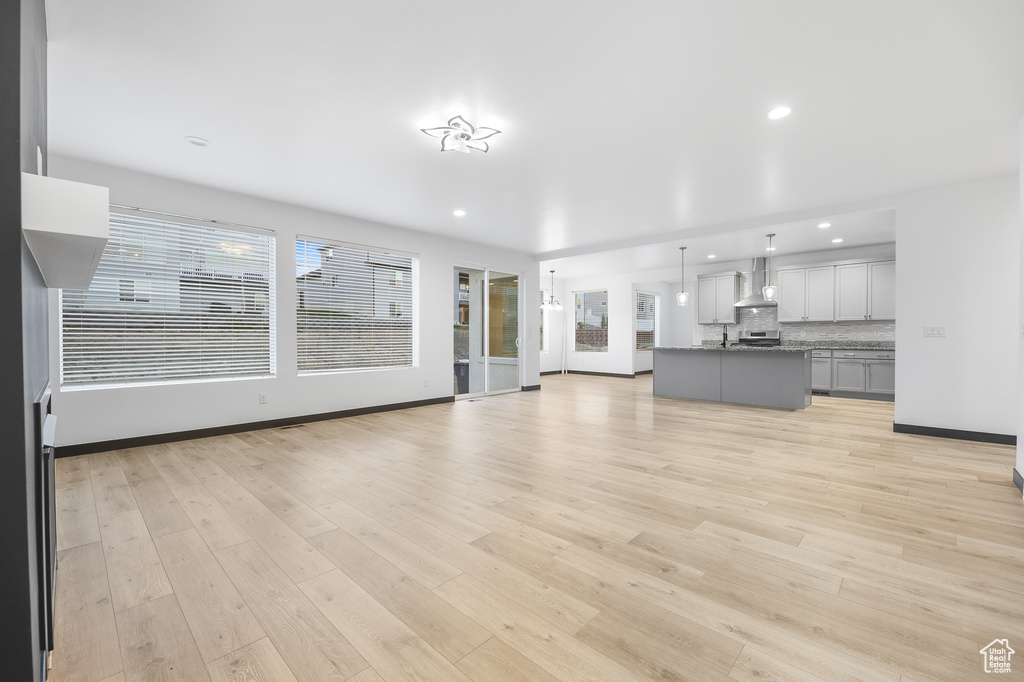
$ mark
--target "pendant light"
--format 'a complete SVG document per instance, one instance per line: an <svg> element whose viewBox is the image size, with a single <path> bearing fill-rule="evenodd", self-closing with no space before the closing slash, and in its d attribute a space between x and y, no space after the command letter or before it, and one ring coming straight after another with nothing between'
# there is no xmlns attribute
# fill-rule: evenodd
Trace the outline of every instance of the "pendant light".
<svg viewBox="0 0 1024 682"><path fill-rule="evenodd" d="M551 292L549 300L545 301L541 304L541 309L546 310L550 310L561 311L563 308L562 304L554 298L554 288L553 275L555 271L551 269Z"/></svg>
<svg viewBox="0 0 1024 682"><path fill-rule="evenodd" d="M765 273L765 283L762 289L763 298L767 301L775 301L778 293L778 287L771 284L771 256L773 251L772 240L776 233L771 233L766 235L769 239L768 256L767 267Z"/></svg>
<svg viewBox="0 0 1024 682"><path fill-rule="evenodd" d="M680 291L676 295L677 306L686 306L690 295L685 291L684 286L685 282L684 277L684 269L685 251L687 247L679 247L681 252L681 284Z"/></svg>

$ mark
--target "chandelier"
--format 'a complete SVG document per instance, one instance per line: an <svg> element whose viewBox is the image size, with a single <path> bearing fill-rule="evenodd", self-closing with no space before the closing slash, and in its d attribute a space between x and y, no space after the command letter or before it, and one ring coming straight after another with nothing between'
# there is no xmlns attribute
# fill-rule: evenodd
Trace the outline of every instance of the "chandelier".
<svg viewBox="0 0 1024 682"><path fill-rule="evenodd" d="M502 132L488 127L475 127L459 115L449 119L447 126L420 130L431 137L441 138L441 151L456 151L469 154L471 150L478 150L486 153L489 149L489 145L484 140Z"/></svg>

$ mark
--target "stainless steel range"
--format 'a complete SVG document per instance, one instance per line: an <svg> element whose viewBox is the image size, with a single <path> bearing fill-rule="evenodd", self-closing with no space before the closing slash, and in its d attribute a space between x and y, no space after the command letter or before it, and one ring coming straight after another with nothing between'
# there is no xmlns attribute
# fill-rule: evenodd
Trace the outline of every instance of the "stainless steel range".
<svg viewBox="0 0 1024 682"><path fill-rule="evenodd" d="M744 329L739 331L737 341L737 345L763 346L779 346L781 342L779 329L769 330L750 330Z"/></svg>

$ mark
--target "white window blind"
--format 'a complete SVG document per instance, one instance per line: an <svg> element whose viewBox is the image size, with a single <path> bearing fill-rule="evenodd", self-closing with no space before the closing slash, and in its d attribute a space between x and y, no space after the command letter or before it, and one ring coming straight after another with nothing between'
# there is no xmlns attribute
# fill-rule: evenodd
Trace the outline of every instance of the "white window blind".
<svg viewBox="0 0 1024 682"><path fill-rule="evenodd" d="M643 292L636 292L636 319L635 346L636 350L649 350L653 348L655 343L656 303L656 295Z"/></svg>
<svg viewBox="0 0 1024 682"><path fill-rule="evenodd" d="M271 375L275 374L274 284L274 235L267 231L214 228L179 221L110 213L110 237L89 290L61 290L61 382L65 386Z"/></svg>
<svg viewBox="0 0 1024 682"><path fill-rule="evenodd" d="M608 352L608 290L575 292L575 352Z"/></svg>
<svg viewBox="0 0 1024 682"><path fill-rule="evenodd" d="M494 276L492 272L488 282L488 318L489 324L488 337L490 358L503 357L513 358L519 355L518 337L519 333L518 301L519 285L519 278L515 275Z"/></svg>
<svg viewBox="0 0 1024 682"><path fill-rule="evenodd" d="M303 374L321 372L416 366L418 258L413 255L327 241L322 239L299 237L296 241L297 285L297 347L298 373Z"/></svg>

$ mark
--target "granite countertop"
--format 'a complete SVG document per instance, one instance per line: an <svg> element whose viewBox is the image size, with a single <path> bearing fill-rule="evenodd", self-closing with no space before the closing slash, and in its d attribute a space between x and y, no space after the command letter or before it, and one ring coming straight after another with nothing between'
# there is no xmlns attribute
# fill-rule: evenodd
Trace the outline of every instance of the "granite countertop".
<svg viewBox="0 0 1024 682"><path fill-rule="evenodd" d="M872 350L895 351L895 341L836 340L826 341L818 341L799 341L785 342L779 346L751 346L739 345L732 341L725 350L735 351L774 352L812 350ZM678 347L658 347L654 350L723 350L718 340L714 342L701 345Z"/></svg>
<svg viewBox="0 0 1024 682"><path fill-rule="evenodd" d="M788 346L758 346L742 345L732 343L723 349L720 345L716 346L707 345L703 346L663 347L655 347L654 350L710 351L747 352L809 352L814 349L810 347L804 348L800 348Z"/></svg>
<svg viewBox="0 0 1024 682"><path fill-rule="evenodd" d="M895 341L889 341L841 340L834 340L828 341L821 340L817 341L798 341L784 342L782 347L789 347L794 349L849 350L880 350L895 351Z"/></svg>

